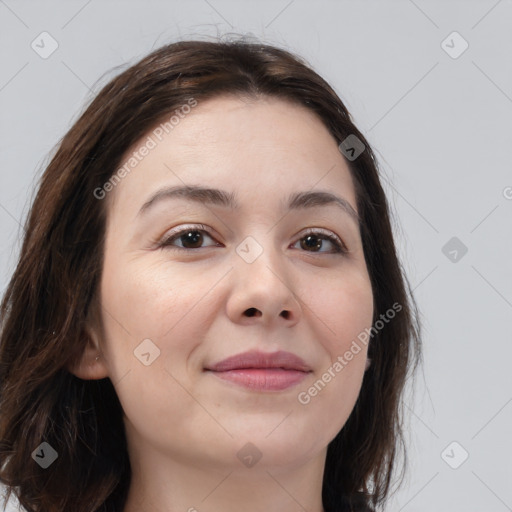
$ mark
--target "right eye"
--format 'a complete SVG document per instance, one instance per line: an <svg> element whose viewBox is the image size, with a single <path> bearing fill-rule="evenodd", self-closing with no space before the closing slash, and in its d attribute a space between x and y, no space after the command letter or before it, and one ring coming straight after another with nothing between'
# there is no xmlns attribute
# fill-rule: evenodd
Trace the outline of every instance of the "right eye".
<svg viewBox="0 0 512 512"><path fill-rule="evenodd" d="M200 249L204 240L204 233L208 238L213 239L208 233L206 226L202 225L194 225L182 227L176 230L165 236L163 240L158 244L158 248L167 249L167 248L181 250L195 250ZM174 241L179 241L182 245L175 245Z"/></svg>

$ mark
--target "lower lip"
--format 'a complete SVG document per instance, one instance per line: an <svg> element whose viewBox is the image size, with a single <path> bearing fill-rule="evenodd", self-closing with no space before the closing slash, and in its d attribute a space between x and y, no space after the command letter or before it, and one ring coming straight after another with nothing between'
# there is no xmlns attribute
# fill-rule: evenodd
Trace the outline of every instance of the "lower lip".
<svg viewBox="0 0 512 512"><path fill-rule="evenodd" d="M277 391L286 389L297 384L303 380L308 373L296 370L287 370L276 368L268 369L238 369L219 372L209 371L220 379L226 380L250 389L266 391Z"/></svg>

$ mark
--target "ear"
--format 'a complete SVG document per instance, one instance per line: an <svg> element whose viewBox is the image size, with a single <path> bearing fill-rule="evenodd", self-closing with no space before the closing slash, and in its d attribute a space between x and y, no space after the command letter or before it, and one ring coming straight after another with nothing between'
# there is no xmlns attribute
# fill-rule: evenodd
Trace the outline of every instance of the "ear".
<svg viewBox="0 0 512 512"><path fill-rule="evenodd" d="M69 364L67 368L71 373L80 378L86 380L102 379L109 376L105 361L100 353L99 349L95 346L91 340L88 340L87 344L78 362L74 364Z"/></svg>
<svg viewBox="0 0 512 512"><path fill-rule="evenodd" d="M100 350L100 341L102 330L100 326L101 322L98 316L95 305L91 304L91 308L86 321L85 332L87 339L87 343L78 361L74 363L70 363L67 367L68 371L80 378L86 380L92 380L105 378L109 376L108 369L105 359Z"/></svg>

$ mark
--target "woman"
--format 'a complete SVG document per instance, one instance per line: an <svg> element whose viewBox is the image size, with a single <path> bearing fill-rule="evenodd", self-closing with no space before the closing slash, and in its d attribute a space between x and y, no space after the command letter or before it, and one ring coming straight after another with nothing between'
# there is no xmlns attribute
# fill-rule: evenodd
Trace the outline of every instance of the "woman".
<svg viewBox="0 0 512 512"><path fill-rule="evenodd" d="M216 511L247 510L332 512L373 510L386 504L403 441L401 399L406 380L420 359L419 327L413 300L395 250L387 202L379 181L375 156L334 90L300 58L272 46L242 41L220 42L182 41L158 49L108 83L65 136L43 176L28 219L19 262L3 298L0 349L0 479L28 511Z"/></svg>

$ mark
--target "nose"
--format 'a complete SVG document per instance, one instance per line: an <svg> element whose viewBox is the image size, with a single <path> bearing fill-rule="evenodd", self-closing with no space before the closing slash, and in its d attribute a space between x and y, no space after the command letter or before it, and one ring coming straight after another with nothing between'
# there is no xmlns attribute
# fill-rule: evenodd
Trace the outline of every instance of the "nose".
<svg viewBox="0 0 512 512"><path fill-rule="evenodd" d="M294 291L296 281L290 272L294 269L287 268L283 255L279 255L277 250L266 248L255 260L250 263L234 253L234 268L231 273L232 287L227 303L227 314L233 323L246 324L260 323L260 324L291 327L300 320L302 313L301 301Z"/></svg>

